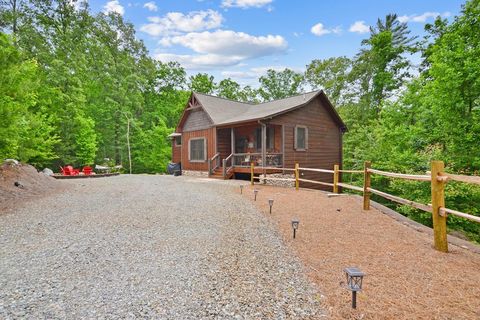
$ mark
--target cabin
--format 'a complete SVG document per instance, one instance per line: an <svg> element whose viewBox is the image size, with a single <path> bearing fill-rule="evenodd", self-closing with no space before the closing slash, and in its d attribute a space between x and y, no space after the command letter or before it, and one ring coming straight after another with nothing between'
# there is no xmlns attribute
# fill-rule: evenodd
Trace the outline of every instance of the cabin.
<svg viewBox="0 0 480 320"><path fill-rule="evenodd" d="M172 142L172 162L180 163L184 174L194 174L226 179L242 175L250 175L252 162L254 165L254 175L263 174L282 173L278 168L294 168L296 162L300 167L330 169L336 164L342 165L342 136L347 128L323 91L319 90L283 99L257 104L245 103L193 92L184 110L175 132L170 135ZM305 172L302 177L306 179L321 179L328 182L333 179L332 175L321 173Z"/></svg>

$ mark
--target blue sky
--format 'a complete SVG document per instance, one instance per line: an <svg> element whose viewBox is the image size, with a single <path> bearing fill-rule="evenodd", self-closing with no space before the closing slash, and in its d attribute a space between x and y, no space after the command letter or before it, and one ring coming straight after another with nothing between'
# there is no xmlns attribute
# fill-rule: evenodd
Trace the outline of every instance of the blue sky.
<svg viewBox="0 0 480 320"><path fill-rule="evenodd" d="M458 14L464 1L454 0L340 0L334 1L238 0L145 0L141 1L129 0L89 0L93 12L106 11L116 11L123 15L126 20L134 24L137 31L137 37L144 41L152 56L162 61L177 60L187 69L188 73L205 72L214 75L216 81L229 77L244 85L255 85L259 76L269 68L281 70L286 67L302 72L311 60L343 55L351 57L357 53L360 47L361 40L368 37L368 26L373 25L379 17L384 18L387 13L397 13L408 25L413 35L422 35L425 23L432 22L437 14L450 19Z"/></svg>

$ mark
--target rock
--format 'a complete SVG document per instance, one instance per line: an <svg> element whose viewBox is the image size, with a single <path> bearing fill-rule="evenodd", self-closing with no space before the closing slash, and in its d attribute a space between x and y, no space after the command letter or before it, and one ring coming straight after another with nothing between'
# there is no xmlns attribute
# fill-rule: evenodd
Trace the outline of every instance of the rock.
<svg viewBox="0 0 480 320"><path fill-rule="evenodd" d="M15 166L18 166L19 165L19 161L14 159L5 159L4 162L4 164Z"/></svg>
<svg viewBox="0 0 480 320"><path fill-rule="evenodd" d="M54 174L53 170L52 170L49 168L44 168L42 171L42 173L48 176L53 176Z"/></svg>
<svg viewBox="0 0 480 320"><path fill-rule="evenodd" d="M24 187L20 182L16 181L15 180L14 185L19 188L24 189Z"/></svg>

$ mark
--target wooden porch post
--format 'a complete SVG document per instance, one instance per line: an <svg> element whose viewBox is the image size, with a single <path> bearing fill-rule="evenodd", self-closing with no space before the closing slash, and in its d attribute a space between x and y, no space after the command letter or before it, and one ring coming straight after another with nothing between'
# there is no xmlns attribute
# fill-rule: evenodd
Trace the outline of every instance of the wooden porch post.
<svg viewBox="0 0 480 320"><path fill-rule="evenodd" d="M262 123L262 138L262 167L265 167L266 165L266 127L267 127L266 125ZM265 170L264 169L263 174L265 174Z"/></svg>
<svg viewBox="0 0 480 320"><path fill-rule="evenodd" d="M235 134L233 126L231 129L231 152L232 154L235 153Z"/></svg>

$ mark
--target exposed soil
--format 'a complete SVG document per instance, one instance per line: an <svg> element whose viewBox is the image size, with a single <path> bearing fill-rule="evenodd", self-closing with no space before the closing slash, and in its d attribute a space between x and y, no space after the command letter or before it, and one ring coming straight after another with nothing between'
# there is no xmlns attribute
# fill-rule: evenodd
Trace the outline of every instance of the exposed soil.
<svg viewBox="0 0 480 320"><path fill-rule="evenodd" d="M13 164L4 164L0 166L0 214L10 211L27 201L34 199L40 196L44 196L56 192L61 192L62 186L61 182L55 180L55 179L37 171L33 166L24 164L15 165Z"/></svg>
<svg viewBox="0 0 480 320"><path fill-rule="evenodd" d="M433 237L425 232L420 232L392 218L373 208L368 211L363 211L361 200L353 196L327 197L326 193L305 189L297 191L293 189L256 185L259 190L255 204L276 223L286 241L298 255L310 271L309 275L326 295L325 304L332 318L343 319L480 319L480 255L469 250L450 244L448 254L435 251L432 246ZM345 275L342 269L353 266L358 267L367 274L364 279L363 291L358 294L358 305L356 310L351 309L351 293L345 287ZM295 217L299 218L300 224L296 239L292 239L291 219ZM243 192L244 197L253 201L252 187L248 185ZM273 214L269 214L268 198L274 199Z"/></svg>

